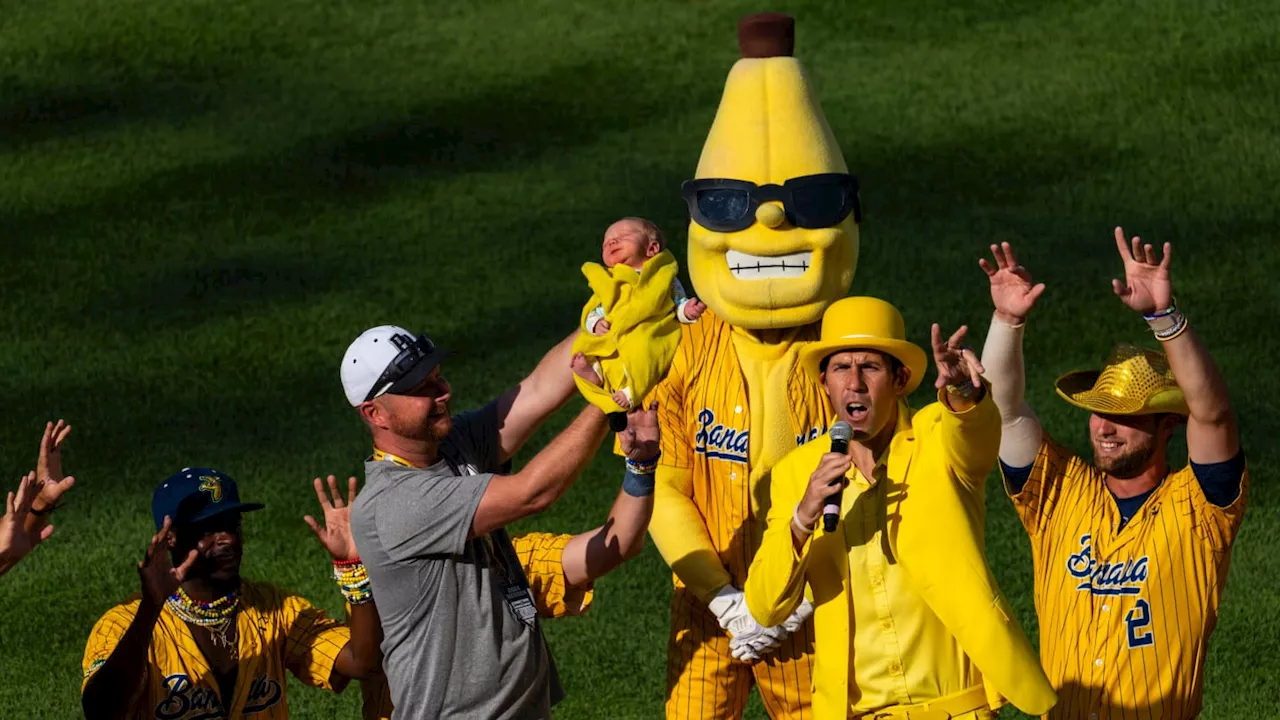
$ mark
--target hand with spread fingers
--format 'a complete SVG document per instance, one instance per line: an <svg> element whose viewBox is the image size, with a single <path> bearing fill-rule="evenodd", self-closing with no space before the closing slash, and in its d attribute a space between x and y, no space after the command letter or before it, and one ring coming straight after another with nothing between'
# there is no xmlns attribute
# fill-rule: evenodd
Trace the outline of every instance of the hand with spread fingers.
<svg viewBox="0 0 1280 720"><path fill-rule="evenodd" d="M660 438L657 414L658 402L653 400L647 410L642 407L635 408L628 412L627 427L618 434L620 448L626 457L637 462L647 462L657 457L660 451Z"/></svg>
<svg viewBox="0 0 1280 720"><path fill-rule="evenodd" d="M1137 235L1127 242L1122 227L1115 227L1114 234L1117 248L1123 262L1125 277L1123 282L1117 279L1112 280L1113 291L1128 307L1141 314L1148 315L1169 309L1173 303L1173 294L1170 273L1171 243L1164 243L1162 257L1158 258L1152 244L1144 244Z"/></svg>
<svg viewBox="0 0 1280 720"><path fill-rule="evenodd" d="M990 280L990 289L996 317L1004 323L1014 326L1022 324L1046 286L1042 283L1033 285L1031 276L1025 267L1019 264L1011 245L1006 241L997 246L993 244L990 248L995 263L994 267L986 258L979 259L979 264Z"/></svg>
<svg viewBox="0 0 1280 720"><path fill-rule="evenodd" d="M75 485L75 478L64 476L61 458L62 445L73 428L60 418L56 423L48 421L41 441L35 478L41 483L39 494L32 506L32 512L28 519L29 528L34 522L39 522L58 505L60 498Z"/></svg>
<svg viewBox="0 0 1280 720"><path fill-rule="evenodd" d="M323 513L323 525L319 524L311 515L303 516L305 521L322 545L335 561L349 561L358 559L359 555L350 527L350 507L357 495L357 478L349 477L346 500L341 496L335 476L329 474L327 478L328 494L324 491L326 482L317 477L312 482Z"/></svg>
<svg viewBox="0 0 1280 720"><path fill-rule="evenodd" d="M932 327L932 349L938 376L935 386L940 389L944 387L959 388L966 385L972 388L982 388L981 374L985 371L975 352L963 343L968 328L964 325L943 342L941 327L935 323Z"/></svg>
<svg viewBox="0 0 1280 720"><path fill-rule="evenodd" d="M8 492L4 516L0 518L0 575L4 574L39 544L50 536L55 530L51 524L39 529L30 530L26 528L26 521L33 502L40 489L40 484L33 471L20 480L17 492Z"/></svg>
<svg viewBox="0 0 1280 720"><path fill-rule="evenodd" d="M198 551L193 548L178 567L173 567L170 555L169 542L172 531L172 522L170 517L166 515L161 529L152 537L144 559L137 564L143 600L154 608L159 608L169 597L175 593L198 558Z"/></svg>

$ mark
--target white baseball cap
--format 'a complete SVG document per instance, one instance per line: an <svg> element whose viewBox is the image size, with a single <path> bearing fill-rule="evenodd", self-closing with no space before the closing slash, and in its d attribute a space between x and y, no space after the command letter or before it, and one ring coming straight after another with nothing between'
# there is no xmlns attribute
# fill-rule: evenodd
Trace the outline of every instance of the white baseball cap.
<svg viewBox="0 0 1280 720"><path fill-rule="evenodd" d="M451 351L436 347L426 335L416 335L399 326L383 325L366 330L348 346L341 365L340 374L346 398L353 407L384 394L402 392L416 387Z"/></svg>

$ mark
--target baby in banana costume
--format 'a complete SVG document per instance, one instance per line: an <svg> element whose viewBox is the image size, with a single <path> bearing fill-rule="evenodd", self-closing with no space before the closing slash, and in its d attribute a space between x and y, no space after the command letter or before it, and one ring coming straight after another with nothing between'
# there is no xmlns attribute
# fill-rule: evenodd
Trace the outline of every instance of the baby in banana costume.
<svg viewBox="0 0 1280 720"><path fill-rule="evenodd" d="M606 230L602 244L602 265L587 262L581 269L594 293L582 311L583 333L574 342L571 366L582 395L609 414L629 410L634 398L644 398L667 372L679 341L677 319L682 323L694 323L705 308L696 298L689 298L676 275L678 267L674 257L664 249L663 234L651 220L629 216L614 223Z"/></svg>

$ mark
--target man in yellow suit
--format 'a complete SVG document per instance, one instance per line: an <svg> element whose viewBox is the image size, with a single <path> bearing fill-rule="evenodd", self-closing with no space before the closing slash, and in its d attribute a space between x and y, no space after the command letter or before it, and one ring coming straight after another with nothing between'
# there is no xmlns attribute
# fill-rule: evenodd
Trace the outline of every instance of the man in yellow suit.
<svg viewBox="0 0 1280 720"><path fill-rule="evenodd" d="M767 527L746 583L746 601L753 616L765 627L788 617L807 597L813 603L816 635L813 716L817 718L990 718L1006 697L1024 711L1039 714L1051 709L1056 698L1022 629L1012 614L984 559L985 482L997 459L1001 422L973 351L963 346L964 327L944 341L938 325L932 327L932 351L937 370L938 401L914 413L905 399L922 381L926 367L925 351L905 338L904 322L896 308L881 299L854 296L835 303L824 314L821 339L802 350L801 364L824 388L847 440L847 448L833 450L832 433L796 449L774 467Z"/></svg>
<svg viewBox="0 0 1280 720"><path fill-rule="evenodd" d="M675 575L667 669L667 716L674 718L740 717L753 684L758 685L764 705L773 718L809 717L812 631L807 604L773 627L760 626L748 613L741 589L760 539L769 500L769 471L788 451L824 433L831 413L821 387L798 368L799 349L816 339L823 309L847 293L856 266L859 210L856 186L798 61L792 55L795 21L782 14L746 16L738 27L742 57L732 68L694 178L683 185L690 214L688 264L694 288L708 309L695 324L682 326L682 339L666 380L656 389L663 442L650 533Z"/></svg>

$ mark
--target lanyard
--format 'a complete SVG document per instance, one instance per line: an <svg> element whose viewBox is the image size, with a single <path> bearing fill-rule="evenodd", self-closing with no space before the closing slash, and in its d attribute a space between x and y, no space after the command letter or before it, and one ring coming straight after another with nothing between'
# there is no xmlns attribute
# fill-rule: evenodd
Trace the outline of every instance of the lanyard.
<svg viewBox="0 0 1280 720"><path fill-rule="evenodd" d="M372 457L373 461L388 461L399 466L410 468L417 467L400 457L382 450L375 448Z"/></svg>

